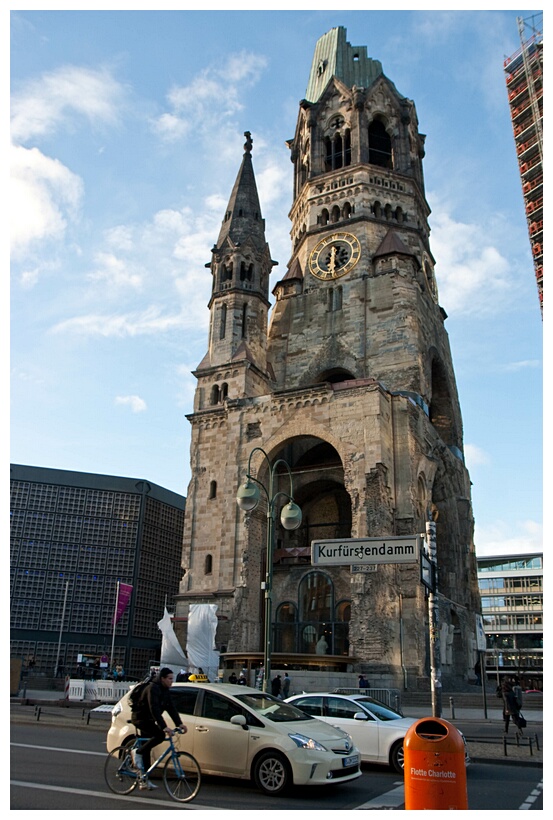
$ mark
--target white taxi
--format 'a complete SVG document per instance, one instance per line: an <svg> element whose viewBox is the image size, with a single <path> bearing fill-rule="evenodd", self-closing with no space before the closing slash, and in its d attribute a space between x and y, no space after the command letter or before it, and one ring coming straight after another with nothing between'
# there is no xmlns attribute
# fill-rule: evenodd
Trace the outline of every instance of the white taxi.
<svg viewBox="0 0 553 820"><path fill-rule="evenodd" d="M169 691L188 731L174 739L177 748L190 753L196 758L202 773L251 780L266 794L279 795L293 785L323 785L345 783L361 776L359 752L348 733L313 718L294 706L253 688L233 685L196 682L174 684ZM136 730L131 720L128 692L112 710L112 721L107 737L107 752L121 745L134 742ZM164 749L161 745L154 750L152 760ZM171 719L166 715L168 725L173 726Z"/></svg>

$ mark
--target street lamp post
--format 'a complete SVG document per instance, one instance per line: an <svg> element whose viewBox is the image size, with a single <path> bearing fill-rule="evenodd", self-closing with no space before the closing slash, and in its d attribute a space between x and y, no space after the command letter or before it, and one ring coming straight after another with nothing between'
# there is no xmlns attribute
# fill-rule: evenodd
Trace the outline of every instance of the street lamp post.
<svg viewBox="0 0 553 820"><path fill-rule="evenodd" d="M261 498L262 489L267 500L266 577L260 588L264 589L265 616L263 649L264 647L264 668L262 689L266 691L270 680L272 620L272 592L274 539L277 501L282 496L288 499L288 503L283 506L280 515L280 521L284 529L291 531L296 529L301 525L302 517L301 508L293 501L293 485L290 467L284 459L278 459L272 462L264 450L256 446L249 455L247 475L243 483L238 490L236 499L239 508L245 512L251 512L257 507ZM269 484L268 488L251 474L251 464L252 456L257 452L261 452L269 467ZM276 470L279 465L283 465L288 473L290 484L290 492L275 491Z"/></svg>

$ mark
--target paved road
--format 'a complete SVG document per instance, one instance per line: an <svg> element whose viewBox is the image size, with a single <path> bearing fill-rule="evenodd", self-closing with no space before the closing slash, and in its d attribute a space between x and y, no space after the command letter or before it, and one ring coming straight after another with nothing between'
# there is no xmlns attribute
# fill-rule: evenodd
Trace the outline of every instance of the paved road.
<svg viewBox="0 0 553 820"><path fill-rule="evenodd" d="M34 707L19 707L12 710L11 741L11 808L38 810L141 810L163 805L163 809L184 808L171 801L162 788L152 793L118 797L108 792L103 780L103 764L105 757L105 738L108 720L105 716L87 722L88 713L81 710L46 707L37 722ZM363 777L352 783L326 789L295 789L285 798L269 798L259 793L250 783L206 777L199 796L189 808L193 810L205 809L242 810L333 810L337 812L350 810L403 809L404 781L385 767L363 766ZM537 760L526 766L511 758L493 763L474 762L467 771L467 790L470 810L543 809L542 786L542 770Z"/></svg>

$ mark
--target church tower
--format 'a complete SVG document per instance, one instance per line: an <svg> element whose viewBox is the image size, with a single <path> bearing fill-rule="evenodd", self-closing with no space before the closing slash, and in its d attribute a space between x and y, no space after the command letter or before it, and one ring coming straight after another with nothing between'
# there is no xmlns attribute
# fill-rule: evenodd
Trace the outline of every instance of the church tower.
<svg viewBox="0 0 553 820"><path fill-rule="evenodd" d="M253 452L261 447L272 463L284 458L292 470L295 502L302 508L303 525L292 533L276 528L273 575L272 667L366 673L373 686L426 688L429 676L427 603L418 565L402 564L379 565L373 573L357 573L351 565L320 568L311 565L311 541L318 540L422 534L431 510L436 521L442 680L460 683L476 661L475 618L479 605L469 476L464 464L462 421L443 309L438 301L423 179L424 135L420 134L414 102L402 96L364 47L351 47L341 26L322 36L316 46L305 99L301 100L295 135L288 143L294 170L294 196L290 213L292 253L286 272L273 289L274 304L268 328L268 278L272 267L252 169L250 135L211 263L213 282L209 350L196 372L198 381L192 422L191 480L186 504L183 581L176 614L185 620L189 602L217 603L219 620L217 639L226 666L257 668L262 657L263 625L262 583L266 570L266 510L258 508L245 516L236 506L236 492L249 467L261 482L268 480L267 463Z"/></svg>

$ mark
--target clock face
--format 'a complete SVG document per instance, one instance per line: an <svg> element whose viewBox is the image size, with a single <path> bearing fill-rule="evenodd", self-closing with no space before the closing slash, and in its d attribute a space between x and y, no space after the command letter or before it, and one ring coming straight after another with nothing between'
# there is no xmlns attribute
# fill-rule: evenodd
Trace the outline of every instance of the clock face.
<svg viewBox="0 0 553 820"><path fill-rule="evenodd" d="M352 270L359 260L361 251L359 240L353 234L342 232L337 232L321 240L312 251L309 258L309 269L312 275L320 279L327 280L340 277Z"/></svg>

